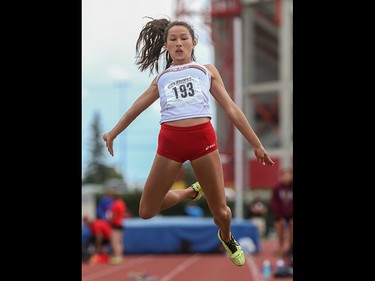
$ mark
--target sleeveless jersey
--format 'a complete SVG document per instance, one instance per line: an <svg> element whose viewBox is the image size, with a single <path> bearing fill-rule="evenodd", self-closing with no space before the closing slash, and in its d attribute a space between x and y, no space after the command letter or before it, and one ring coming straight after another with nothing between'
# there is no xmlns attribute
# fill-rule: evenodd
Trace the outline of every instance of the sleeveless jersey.
<svg viewBox="0 0 375 281"><path fill-rule="evenodd" d="M204 66L195 62L191 62L187 64L172 66L160 73L157 77L157 82L160 98L161 116L160 123L190 118L201 117L207 117L212 118L209 102L211 78L209 70Z"/></svg>

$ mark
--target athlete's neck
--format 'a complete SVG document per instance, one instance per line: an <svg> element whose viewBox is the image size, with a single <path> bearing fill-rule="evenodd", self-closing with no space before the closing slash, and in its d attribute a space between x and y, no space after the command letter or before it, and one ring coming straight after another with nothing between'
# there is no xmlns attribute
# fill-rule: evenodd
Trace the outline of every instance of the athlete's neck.
<svg viewBox="0 0 375 281"><path fill-rule="evenodd" d="M179 66L189 64L193 62L191 59L189 62L182 62L184 63L177 62L173 61L175 62L172 62L171 66Z"/></svg>

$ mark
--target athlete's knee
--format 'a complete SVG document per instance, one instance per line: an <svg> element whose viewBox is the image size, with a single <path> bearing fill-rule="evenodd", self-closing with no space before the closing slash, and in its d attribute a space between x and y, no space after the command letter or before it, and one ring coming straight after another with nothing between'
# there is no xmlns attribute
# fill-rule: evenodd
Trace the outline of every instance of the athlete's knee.
<svg viewBox="0 0 375 281"><path fill-rule="evenodd" d="M218 210L217 210L213 213L214 221L220 222L224 222L229 220L231 215L231 211L230 211L229 207L225 206L226 207L223 207Z"/></svg>
<svg viewBox="0 0 375 281"><path fill-rule="evenodd" d="M140 205L138 213L140 218L145 219L149 219L155 216L156 214L156 212L152 212L152 211L146 208L142 208Z"/></svg>
<svg viewBox="0 0 375 281"><path fill-rule="evenodd" d="M155 214L149 213L151 212L144 211L141 209L139 209L139 217L143 219L149 219L155 216L153 215Z"/></svg>

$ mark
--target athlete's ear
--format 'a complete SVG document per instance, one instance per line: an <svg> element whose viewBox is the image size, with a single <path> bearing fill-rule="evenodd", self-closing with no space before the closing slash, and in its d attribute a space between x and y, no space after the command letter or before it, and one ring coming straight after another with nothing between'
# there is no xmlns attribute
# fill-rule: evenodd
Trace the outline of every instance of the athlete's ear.
<svg viewBox="0 0 375 281"><path fill-rule="evenodd" d="M197 44L197 40L193 40L193 46L194 48Z"/></svg>

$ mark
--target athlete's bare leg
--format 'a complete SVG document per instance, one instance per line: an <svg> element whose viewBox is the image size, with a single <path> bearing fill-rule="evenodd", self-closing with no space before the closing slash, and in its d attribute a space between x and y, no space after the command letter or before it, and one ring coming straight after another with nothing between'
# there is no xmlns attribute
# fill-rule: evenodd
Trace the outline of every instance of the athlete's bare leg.
<svg viewBox="0 0 375 281"><path fill-rule="evenodd" d="M184 200L194 198L198 193L191 188L180 190L170 190L183 164L160 155L156 153L150 172L146 181L140 201L139 212L139 216L144 219L148 219L156 215L161 211L171 207Z"/></svg>
<svg viewBox="0 0 375 281"><path fill-rule="evenodd" d="M278 246L276 254L278 255L276 256L282 257L283 255L284 239L284 235L285 229L284 231L285 226L285 222L284 219L280 218L282 219L276 220L275 219L274 226L277 238L277 242Z"/></svg>
<svg viewBox="0 0 375 281"><path fill-rule="evenodd" d="M289 243L288 248L289 246L288 250L290 248L293 243L293 219L292 217L289 221L288 225L289 231Z"/></svg>
<svg viewBox="0 0 375 281"><path fill-rule="evenodd" d="M191 164L200 185L203 191L215 223L220 228L220 235L223 240L227 242L231 239L231 227L232 213L227 204L224 187L224 181L221 161L218 150L216 150L210 153L192 161Z"/></svg>

